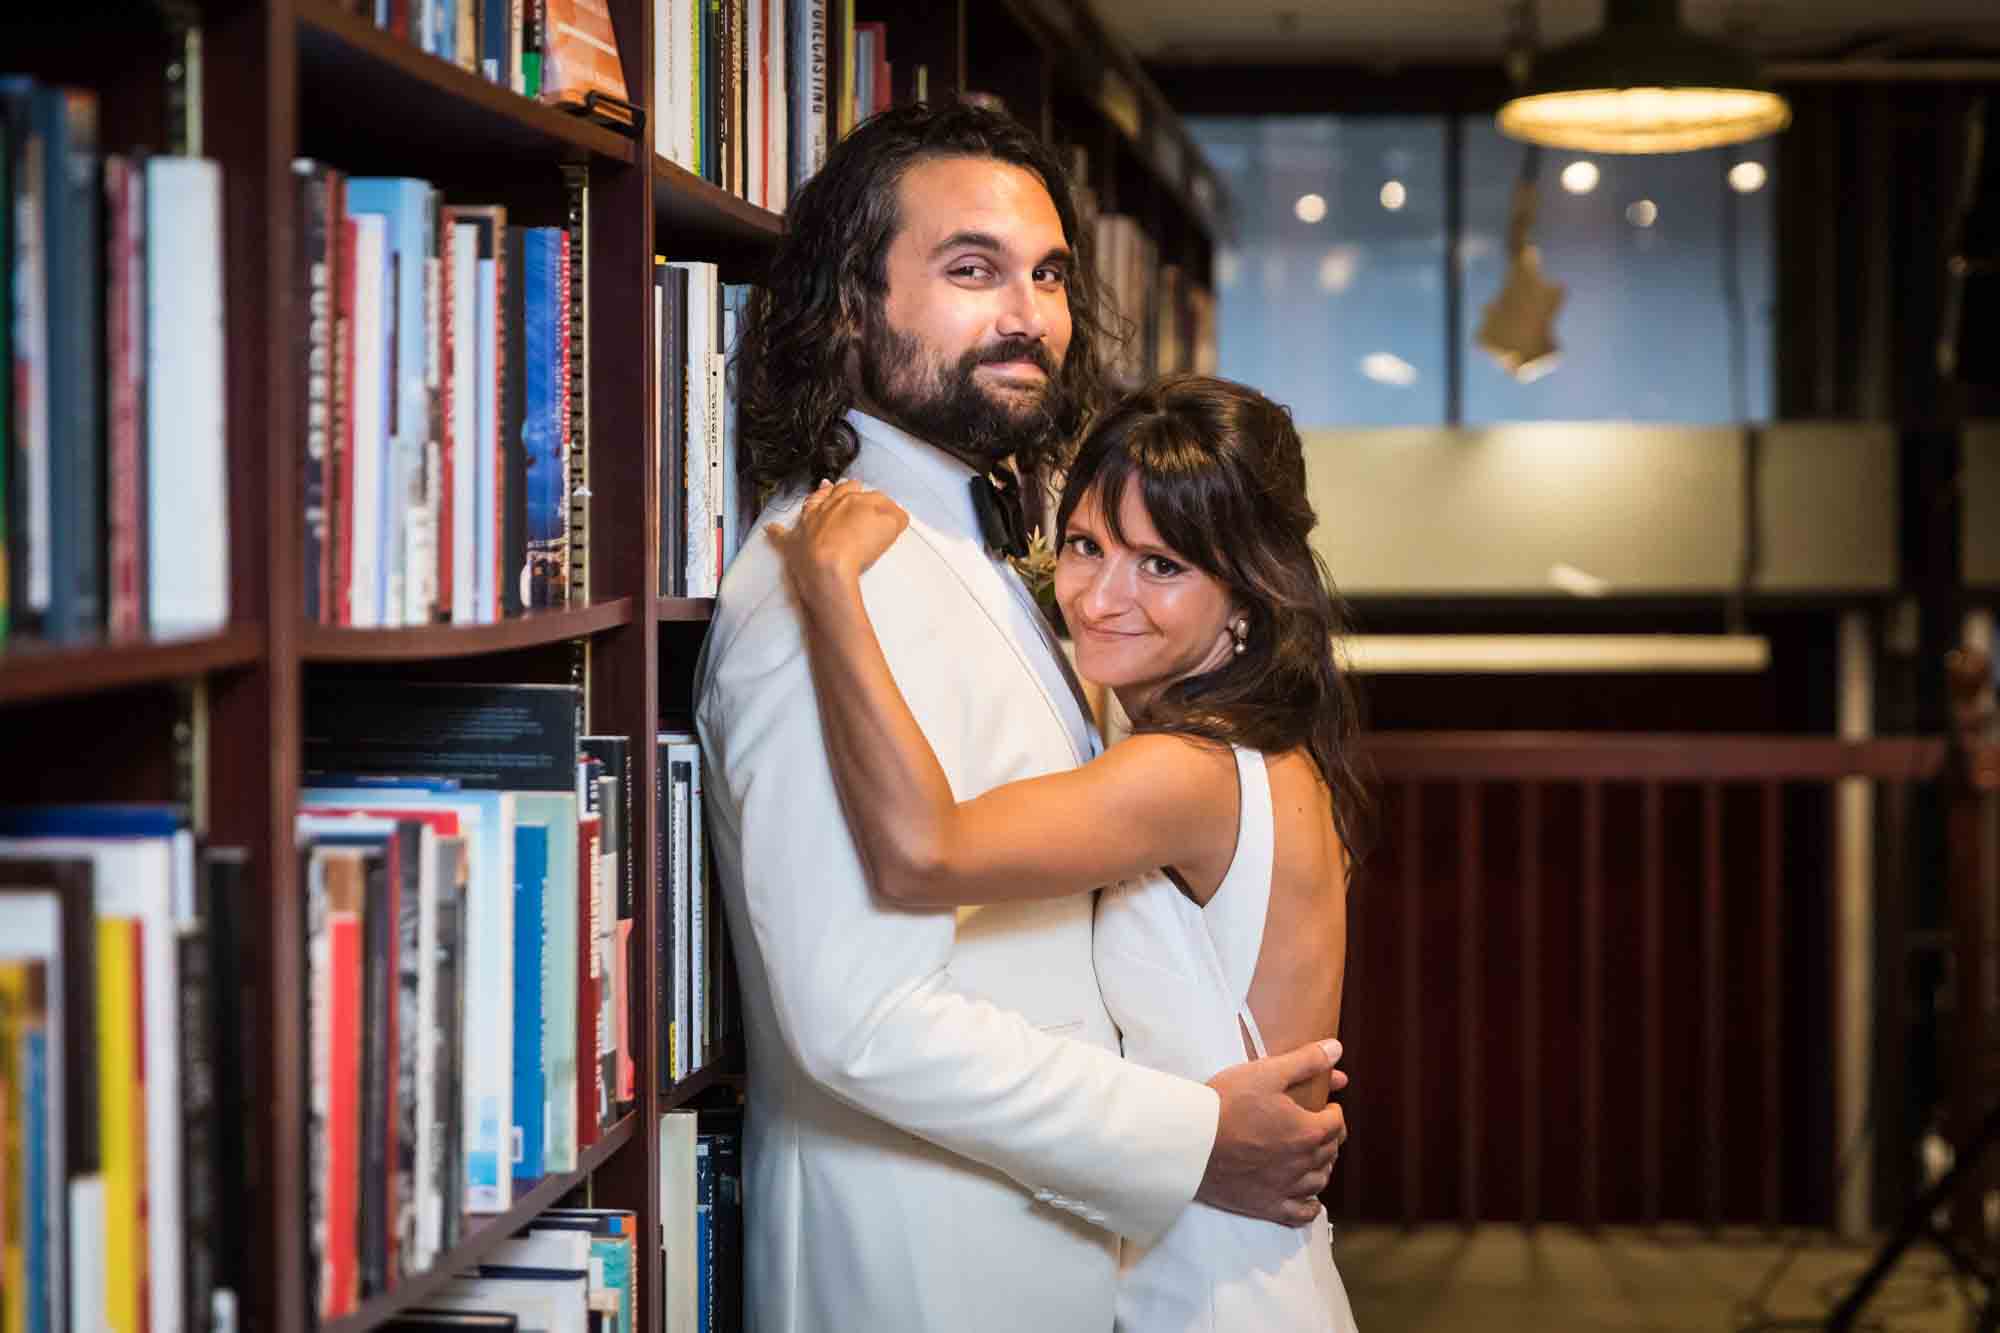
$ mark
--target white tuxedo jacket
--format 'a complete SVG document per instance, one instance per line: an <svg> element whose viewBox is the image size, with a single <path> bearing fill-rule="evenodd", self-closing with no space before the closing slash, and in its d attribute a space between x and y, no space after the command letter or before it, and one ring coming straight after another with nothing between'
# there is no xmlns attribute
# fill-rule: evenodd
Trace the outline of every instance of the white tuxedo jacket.
<svg viewBox="0 0 2000 1333"><path fill-rule="evenodd" d="M1193 1199L1213 1143L1219 1101L1209 1088L1122 1062L1091 964L1092 895L1005 907L910 911L888 905L871 893L833 786L797 613L762 524L795 516L797 496L766 512L726 576L696 684L711 842L742 982L750 1075L745 1139L746 1295L751 1333L887 1333L892 1330L1106 1333L1112 1328L1118 1235L1152 1239ZM963 464L857 412L862 451L849 475L890 494L912 514L911 527L863 580L863 595L893 671L960 798L1080 762L1090 751L1082 714L1033 626L1019 586L979 545Z"/></svg>

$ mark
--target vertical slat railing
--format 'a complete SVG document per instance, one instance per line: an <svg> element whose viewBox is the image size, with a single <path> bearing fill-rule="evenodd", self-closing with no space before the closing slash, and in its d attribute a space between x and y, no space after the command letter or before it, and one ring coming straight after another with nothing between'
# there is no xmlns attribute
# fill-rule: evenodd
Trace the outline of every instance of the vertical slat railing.
<svg viewBox="0 0 2000 1333"><path fill-rule="evenodd" d="M1642 1015L1641 1126L1641 1218L1647 1225L1657 1224L1661 1214L1662 1142L1664 1042L1663 913L1663 795L1661 782L1651 779L1642 785L1642 889L1640 941L1640 974Z"/></svg>
<svg viewBox="0 0 2000 1333"><path fill-rule="evenodd" d="M1702 785L1703 867L1701 939L1702 1067L1702 1151L1703 1219L1710 1228L1719 1227L1723 1214L1723 1023L1722 962L1723 932L1722 791L1718 782L1710 781Z"/></svg>
<svg viewBox="0 0 2000 1333"><path fill-rule="evenodd" d="M1580 929L1583 993L1581 1159L1581 1220L1586 1227L1596 1228L1602 1222L1602 1111L1603 1107L1602 1016L1604 993L1603 958L1603 783L1588 780L1583 787L1583 898Z"/></svg>
<svg viewBox="0 0 2000 1333"><path fill-rule="evenodd" d="M1421 1040L1422 876L1421 784L1413 781L1402 785L1403 820L1401 857L1403 922L1401 995L1403 1035L1403 1082L1401 1104L1403 1217L1406 1226L1415 1226L1420 1217L1422 1168L1421 1057L1424 1047Z"/></svg>
<svg viewBox="0 0 2000 1333"><path fill-rule="evenodd" d="M1540 1219L1541 1137L1541 1025L1542 990L1540 885L1541 881L1541 784L1532 781L1523 785L1520 855L1520 1030L1522 1223L1533 1227Z"/></svg>
<svg viewBox="0 0 2000 1333"><path fill-rule="evenodd" d="M1775 1230L1781 1222L1781 1150L1782 1137L1781 1084L1782 1069L1781 1042L1784 995L1782 988L1782 955L1780 945L1781 899L1781 783L1769 779L1760 785L1761 838L1760 929L1762 985L1761 990L1760 1054L1762 1067L1762 1208L1766 1226Z"/></svg>
<svg viewBox="0 0 2000 1333"><path fill-rule="evenodd" d="M1458 789L1460 905L1459 927L1460 1219L1468 1227L1478 1224L1480 1209L1481 1165L1481 1137L1485 1121L1480 1016L1481 1009L1483 916L1482 841L1478 782L1461 782Z"/></svg>

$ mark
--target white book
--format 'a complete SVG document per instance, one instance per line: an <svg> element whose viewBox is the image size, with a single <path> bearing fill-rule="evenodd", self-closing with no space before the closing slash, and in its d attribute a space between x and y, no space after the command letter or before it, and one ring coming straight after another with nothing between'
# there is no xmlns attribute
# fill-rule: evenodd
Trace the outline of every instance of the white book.
<svg viewBox="0 0 2000 1333"><path fill-rule="evenodd" d="M705 19L706 6L699 0L673 0L677 30L687 39L677 44L673 85L679 105L674 121L680 140L679 164L699 175L702 164L700 150L704 122L709 112L701 97L700 37Z"/></svg>
<svg viewBox="0 0 2000 1333"><path fill-rule="evenodd" d="M466 1194L462 1210L473 1213L503 1212L512 1205L513 961L514 925L513 848L516 819L514 794L483 791L440 792L396 787L308 788L300 793L301 808L355 807L376 810L450 810L457 813L468 848L468 875L465 899L466 945L459 972L466 999L461 1039L463 1151Z"/></svg>
<svg viewBox="0 0 2000 1333"><path fill-rule="evenodd" d="M426 1306L450 1310L503 1311L518 1316L518 1333L587 1333L589 1317L587 1271L555 1276L544 1277L498 1276L466 1276L453 1279L437 1293L425 1299Z"/></svg>
<svg viewBox="0 0 2000 1333"><path fill-rule="evenodd" d="M672 1111L661 1114L658 1206L664 1262L665 1290L661 1299L666 1330L696 1329L697 1321L698 1266L696 1248L696 1179L697 1117L693 1111Z"/></svg>
<svg viewBox="0 0 2000 1333"><path fill-rule="evenodd" d="M23 856L80 857L92 862L94 903L98 918L136 920L140 925L147 1209L147 1296L150 1333L180 1333L184 1326L183 1157L181 1123L178 940L181 928L192 923L191 915L176 912L177 885L193 880L193 841L185 831L173 837L42 837L7 839L7 851ZM87 1244L84 1220L74 1220L73 1274L78 1251L102 1250L102 1244ZM98 1216L104 1216L100 1192ZM101 1219L94 1234L103 1235Z"/></svg>
<svg viewBox="0 0 2000 1333"><path fill-rule="evenodd" d="M354 253L355 283L350 414L353 437L351 491L350 591L347 623L355 627L375 627L384 624L383 497L388 442L387 421L388 391L386 360L383 353L387 224L382 215L353 215L356 230Z"/></svg>
<svg viewBox="0 0 2000 1333"><path fill-rule="evenodd" d="M745 146L744 196L747 202L762 207L766 198L764 142L766 105L764 92L767 30L764 0L746 0L745 64L747 69L746 86L743 90Z"/></svg>
<svg viewBox="0 0 2000 1333"><path fill-rule="evenodd" d="M493 623L498 619L497 546L498 391L499 354L498 270L495 259L483 258L477 261L478 278L475 313L477 333L475 423L475 456L473 462L473 594L476 623Z"/></svg>
<svg viewBox="0 0 2000 1333"><path fill-rule="evenodd" d="M788 0L760 0L766 10L766 22L770 27L765 93L765 113L769 147L765 171L765 208L781 213L788 207L790 176L788 149L790 125L790 93L792 64L788 43Z"/></svg>
<svg viewBox="0 0 2000 1333"><path fill-rule="evenodd" d="M822 166L828 149L829 45L827 0L789 0L789 16L792 89L789 111L791 155L789 185L795 190Z"/></svg>
<svg viewBox="0 0 2000 1333"><path fill-rule="evenodd" d="M476 597L477 461L481 452L479 354L481 263L477 254L477 228L472 224L454 223L450 230L453 300L452 374L451 378L453 510L452 532L453 574L450 594L452 624L469 624L478 622Z"/></svg>
<svg viewBox="0 0 2000 1333"><path fill-rule="evenodd" d="M82 1237L103 1238L106 1219L103 1176L99 1173L72 1178L68 1183L70 1233L80 1241L69 1248L69 1276L68 1322L70 1333L104 1333L104 1300L107 1278L104 1244L81 1244Z"/></svg>
<svg viewBox="0 0 2000 1333"><path fill-rule="evenodd" d="M15 363L7 372L15 375L17 436L16 455L22 464L14 483L23 497L21 547L25 560L27 609L46 613L52 602L51 426L50 419L49 254L42 227L45 203L43 196L45 141L40 134L23 132L15 182L15 266L13 329Z"/></svg>
<svg viewBox="0 0 2000 1333"><path fill-rule="evenodd" d="M673 130L668 120L672 71L673 50L679 36L671 22L672 0L654 0L654 23L653 76L649 91L648 119L652 135L653 153L673 161L676 149Z"/></svg>
<svg viewBox="0 0 2000 1333"><path fill-rule="evenodd" d="M717 350L718 300L715 265L702 262L682 262L671 265L688 273L686 370L687 398L685 427L686 451L683 473L685 482L686 584L688 597L714 597L719 577L716 562L713 509L710 486L715 467L710 435L718 424L719 402L711 371Z"/></svg>
<svg viewBox="0 0 2000 1333"><path fill-rule="evenodd" d="M229 619L229 553L224 337L222 179L218 164L203 159L157 156L145 164L147 325L146 406L145 411L147 488L148 626L154 634L190 634L219 630Z"/></svg>
<svg viewBox="0 0 2000 1333"><path fill-rule="evenodd" d="M486 1267L512 1267L563 1271L590 1270L593 1234L587 1230L557 1229L536 1230L531 1222L531 1230L501 1242L481 1263Z"/></svg>

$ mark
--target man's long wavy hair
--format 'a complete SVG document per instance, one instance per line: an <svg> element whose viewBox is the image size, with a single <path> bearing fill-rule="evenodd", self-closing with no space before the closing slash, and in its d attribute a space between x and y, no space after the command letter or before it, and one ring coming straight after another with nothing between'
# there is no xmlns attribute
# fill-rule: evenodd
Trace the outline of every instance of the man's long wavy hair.
<svg viewBox="0 0 2000 1333"><path fill-rule="evenodd" d="M1119 514L1128 487L1135 487L1160 537L1179 556L1223 583L1248 615L1244 649L1213 670L1186 677L1163 690L1143 717L1132 718L1134 731L1179 734L1275 754L1306 749L1329 790L1335 825L1353 868L1358 868L1371 843L1371 798L1358 751L1359 701L1336 655L1346 619L1324 563L1308 542L1317 520L1309 501L1302 444L1288 410L1246 386L1215 378L1180 374L1133 393L1109 409L1079 445L1059 503L1056 531L1065 533L1080 500L1091 492L1114 538L1125 541Z"/></svg>
<svg viewBox="0 0 2000 1333"><path fill-rule="evenodd" d="M901 226L898 204L900 180L913 165L933 159L968 157L1006 162L1035 174L1049 193L1073 256L1067 288L1072 325L1071 343L1059 377L1081 409L1068 438L1015 455L1017 468L1055 465L1100 399L1099 310L1095 267L1066 176L1050 147L1005 114L969 105L895 108L868 119L831 149L825 165L792 197L785 234L751 303L737 353L743 481L754 504L778 490L842 476L858 452L858 439L844 417L855 397L847 375L850 356L862 338L866 312L886 299L888 251Z"/></svg>

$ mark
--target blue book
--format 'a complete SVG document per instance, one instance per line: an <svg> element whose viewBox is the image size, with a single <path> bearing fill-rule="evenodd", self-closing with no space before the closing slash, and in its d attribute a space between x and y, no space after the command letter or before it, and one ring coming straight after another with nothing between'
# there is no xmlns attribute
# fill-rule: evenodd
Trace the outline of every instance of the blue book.
<svg viewBox="0 0 2000 1333"><path fill-rule="evenodd" d="M389 626L428 623L436 597L436 519L426 500L426 462L431 429L428 364L427 277L434 240L433 191L427 182L411 178L353 177L347 183L348 215L380 215L386 220L387 247L385 312L388 432L382 515L384 539L383 621Z"/></svg>
<svg viewBox="0 0 2000 1333"><path fill-rule="evenodd" d="M704 1135L696 1141L696 1261L697 1329L707 1330L713 1327L712 1312L714 1304L715 1164L710 1139Z"/></svg>
<svg viewBox="0 0 2000 1333"><path fill-rule="evenodd" d="M565 605L568 579L566 477L564 446L560 328L568 313L560 300L559 281L564 234L559 228L530 228L524 232L524 406L522 433L526 526L526 569L522 572L521 585L524 607L543 608Z"/></svg>
<svg viewBox="0 0 2000 1333"><path fill-rule="evenodd" d="M64 1289L59 1276L51 1271L49 1196L51 1185L49 1157L48 1088L47 1084L48 1040L46 1028L28 1030L24 1035L22 1056L25 1105L24 1145L26 1158L24 1178L25 1234L23 1238L27 1292L25 1333L49 1333L51 1303Z"/></svg>
<svg viewBox="0 0 2000 1333"><path fill-rule="evenodd" d="M503 86L512 86L508 68L509 36L509 0L482 0L483 8L479 26L482 46L480 54L479 71L488 81Z"/></svg>
<svg viewBox="0 0 2000 1333"><path fill-rule="evenodd" d="M16 125L42 149L38 176L14 184L22 197L36 204L42 271L30 298L40 306L42 341L16 362L45 398L46 439L25 431L15 457L26 464L16 486L36 485L47 507L37 510L47 523L46 538L39 541L32 525L22 538L47 555L46 583L29 582L29 603L11 611L30 614L27 624L52 640L73 641L101 629L104 609L105 461L101 407L102 259L97 222L102 198L95 94L37 84L23 77L0 78L0 95L12 104Z"/></svg>
<svg viewBox="0 0 2000 1333"><path fill-rule="evenodd" d="M543 1023L544 915L549 853L549 829L544 825L518 824L515 829L514 1004L513 1054L514 1112L513 1178L535 1180L543 1174L547 1113Z"/></svg>
<svg viewBox="0 0 2000 1333"><path fill-rule="evenodd" d="M150 838L173 837L188 826L184 808L165 804L72 804L54 805L0 806L0 836L25 838L40 837L139 837Z"/></svg>

